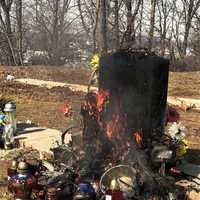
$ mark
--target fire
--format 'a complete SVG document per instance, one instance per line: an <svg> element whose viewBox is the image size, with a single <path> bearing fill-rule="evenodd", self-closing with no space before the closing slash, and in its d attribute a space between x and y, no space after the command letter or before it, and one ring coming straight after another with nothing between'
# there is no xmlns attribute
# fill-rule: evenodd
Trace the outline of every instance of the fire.
<svg viewBox="0 0 200 200"><path fill-rule="evenodd" d="M117 135L120 130L120 115L117 113L113 115L112 120L107 123L106 127L106 131L108 139L110 140L114 137L113 136L114 131Z"/></svg>
<svg viewBox="0 0 200 200"><path fill-rule="evenodd" d="M109 92L108 91L100 90L96 95L96 99L98 112L102 112L103 108L103 107L109 96Z"/></svg>
<svg viewBox="0 0 200 200"><path fill-rule="evenodd" d="M107 125L106 129L108 130L106 131L108 139L111 140L113 135L113 123L111 120Z"/></svg>
<svg viewBox="0 0 200 200"><path fill-rule="evenodd" d="M142 132L143 131L139 130L138 131L134 133L134 138L137 143L137 144L141 145L142 143Z"/></svg>

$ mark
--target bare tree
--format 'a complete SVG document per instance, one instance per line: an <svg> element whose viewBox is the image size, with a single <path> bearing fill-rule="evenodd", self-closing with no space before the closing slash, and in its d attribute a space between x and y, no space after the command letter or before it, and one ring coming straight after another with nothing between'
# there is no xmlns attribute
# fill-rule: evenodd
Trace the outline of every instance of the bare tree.
<svg viewBox="0 0 200 200"><path fill-rule="evenodd" d="M79 54L86 50L89 56L89 53L98 51L104 54L109 50L115 50L121 47L128 48L138 45L142 46L146 45L152 51L155 36L159 36L161 42L156 46L163 57L166 51L174 52L174 57L180 55L181 59L185 57L187 50L191 43L190 37L192 32L194 36L194 28L195 23L200 17L198 12L200 8L200 0L152 0L148 2L143 0L34 0L30 1L16 0L0 0L0 27L2 31L0 36L2 40L0 52L1 57L7 57L4 63L11 64L22 64L23 56L26 45L33 50L39 50L48 55L49 63L53 65L57 65L65 63L67 59L76 58L73 48L79 48ZM81 45L78 36L84 38ZM16 10L13 10L13 2L15 2Z"/></svg>
<svg viewBox="0 0 200 200"><path fill-rule="evenodd" d="M118 0L114 0L114 48L115 50L119 48L119 38L120 40L119 31L119 2Z"/></svg>
<svg viewBox="0 0 200 200"><path fill-rule="evenodd" d="M100 7L99 0L91 0L85 1L87 0L80 1L82 0L77 0L78 9L80 16L82 26L89 39L92 41L93 45L93 50L92 48L93 53L95 53L97 49L97 29L99 18L99 13Z"/></svg>
<svg viewBox="0 0 200 200"><path fill-rule="evenodd" d="M60 54L58 47L59 49L59 43L58 38L59 40L58 24L59 20L58 22L59 14L59 8L60 0L54 0L53 5L53 19L52 30L53 28L52 32L51 36L52 36L51 40L52 42L51 49L52 47L51 52L53 53L49 55L51 55L50 60L51 58L51 63L54 65L58 65L59 63L59 52Z"/></svg>
<svg viewBox="0 0 200 200"><path fill-rule="evenodd" d="M151 15L150 19L150 23L149 38L148 48L151 52L153 45L154 34L155 20L156 6L157 0L151 0L151 8L150 15Z"/></svg>
<svg viewBox="0 0 200 200"><path fill-rule="evenodd" d="M158 2L157 0L158 14L159 22L159 26L158 31L160 36L161 50L160 48L161 54L163 57L165 54L166 47L167 33L171 25L172 25L170 21L169 22L170 18L169 18L173 7L173 3L171 1L167 0L159 0Z"/></svg>
<svg viewBox="0 0 200 200"><path fill-rule="evenodd" d="M37 17L33 17L35 25L33 26L37 27L37 31L39 30L41 34L45 35L44 47L46 52L48 53L49 59L49 64L54 65L59 65L64 64L66 59L73 56L73 50L69 51L69 45L72 38L69 36L73 34L68 33L71 28L74 27L75 21L79 18L79 14L72 12L77 6L73 4L71 0L34 0L34 6L32 6L32 13L37 13ZM37 7L37 12L34 11Z"/></svg>
<svg viewBox="0 0 200 200"><path fill-rule="evenodd" d="M139 27L139 45L141 48L142 44L142 34L143 22L143 18L144 4L144 0L141 0L141 8L140 12Z"/></svg>
<svg viewBox="0 0 200 200"><path fill-rule="evenodd" d="M122 41L122 45L126 47L131 47L133 42L135 41L135 25L136 17L138 14L138 12L142 2L142 0L139 0L135 1L135 7L133 10L133 4L132 0L124 0L125 5L127 10L127 25L126 30L123 36Z"/></svg>
<svg viewBox="0 0 200 200"><path fill-rule="evenodd" d="M190 32L192 24L192 21L196 13L200 6L200 0L182 0L184 11L185 27L184 33L183 48L183 55L186 55L188 44L188 39Z"/></svg>
<svg viewBox="0 0 200 200"><path fill-rule="evenodd" d="M3 15L4 16L0 15L1 26L2 24L4 34L6 38L7 42L6 48L6 52L7 64L11 65L15 65L17 64L15 59L15 55L13 45L13 35L11 25L10 13L13 2L13 0L0 0L0 5L3 11Z"/></svg>
<svg viewBox="0 0 200 200"><path fill-rule="evenodd" d="M194 54L197 56L198 56L199 63L200 65L200 56L199 58L200 54L200 19L197 19L197 20L193 29L192 36L193 36L191 40L191 44L193 49Z"/></svg>
<svg viewBox="0 0 200 200"><path fill-rule="evenodd" d="M125 3L127 11L127 28L125 38L126 46L128 47L132 46L131 45L132 38L131 38L133 26L132 17L132 0L125 0Z"/></svg>
<svg viewBox="0 0 200 200"><path fill-rule="evenodd" d="M17 28L17 36L16 34L17 41L18 57L18 64L21 65L23 64L23 36L22 21L22 0L17 0L15 1L16 7L16 12Z"/></svg>
<svg viewBox="0 0 200 200"><path fill-rule="evenodd" d="M98 31L98 45L100 54L103 55L107 53L107 46L108 48L107 43L107 11L106 0L99 0L99 9L100 7L99 14L99 21L98 26L99 24Z"/></svg>

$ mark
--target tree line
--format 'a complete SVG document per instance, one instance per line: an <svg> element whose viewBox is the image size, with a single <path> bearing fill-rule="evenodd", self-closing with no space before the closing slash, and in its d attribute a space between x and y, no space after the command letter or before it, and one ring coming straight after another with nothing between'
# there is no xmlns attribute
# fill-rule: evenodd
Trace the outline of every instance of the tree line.
<svg viewBox="0 0 200 200"><path fill-rule="evenodd" d="M121 48L146 48L163 56L167 56L173 62L178 59L182 61L190 55L194 56L198 64L200 65L198 58L200 54L200 0L0 0L0 60L1 64L10 65L23 65L26 53L30 51L39 51L48 58L46 64L55 65L61 65L71 60L76 60L87 55L98 52L102 54Z"/></svg>

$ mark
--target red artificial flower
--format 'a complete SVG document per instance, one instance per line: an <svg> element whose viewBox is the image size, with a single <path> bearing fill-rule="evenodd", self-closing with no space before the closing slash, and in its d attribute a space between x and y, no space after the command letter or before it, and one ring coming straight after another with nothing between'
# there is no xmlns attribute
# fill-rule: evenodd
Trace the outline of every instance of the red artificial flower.
<svg viewBox="0 0 200 200"><path fill-rule="evenodd" d="M72 112L72 109L70 105L69 104L65 104L61 109L61 112L64 113L64 116L67 117L71 116Z"/></svg>
<svg viewBox="0 0 200 200"><path fill-rule="evenodd" d="M166 118L166 123L170 122L171 123L178 122L180 119L180 114L179 113L176 109L176 108L173 107L168 105L167 107Z"/></svg>

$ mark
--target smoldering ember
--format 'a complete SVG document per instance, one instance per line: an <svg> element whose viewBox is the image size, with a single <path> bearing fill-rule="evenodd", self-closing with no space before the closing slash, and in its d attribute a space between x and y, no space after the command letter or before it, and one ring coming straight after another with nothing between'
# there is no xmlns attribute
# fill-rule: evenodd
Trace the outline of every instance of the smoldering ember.
<svg viewBox="0 0 200 200"><path fill-rule="evenodd" d="M184 170L184 166L189 165L185 158L188 146L187 140L185 139L186 129L179 121L179 114L175 109L167 105L167 99L169 68L169 61L155 54L144 49L122 49L113 53L109 53L100 57L98 72L98 91L88 90L84 100L81 105L80 116L82 118L80 127L72 124L62 133L61 138L62 143L54 145L51 149L51 153L47 152L45 157L40 151L40 158L36 156L33 163L29 161L35 153L26 155L25 151L12 158L12 163L8 168L8 189L13 198L24 200L33 199L42 200L89 199L122 200L130 199L141 200L179 200L187 199L187 194L188 188L179 183L183 180L187 179L193 183L192 188L198 190L199 186L199 178L193 174L188 173ZM62 110L67 118L73 116L71 105L66 105ZM7 148L16 143L12 141L14 137L8 134L4 139ZM70 133L72 140L65 144L65 139ZM1 103L6 108L7 102Z"/></svg>

